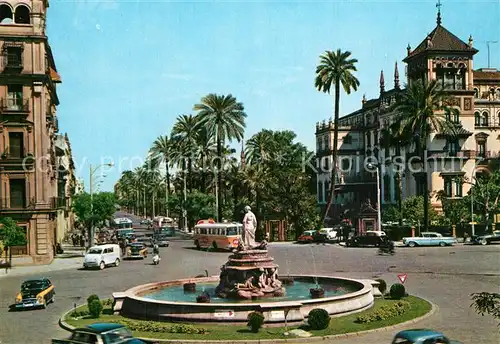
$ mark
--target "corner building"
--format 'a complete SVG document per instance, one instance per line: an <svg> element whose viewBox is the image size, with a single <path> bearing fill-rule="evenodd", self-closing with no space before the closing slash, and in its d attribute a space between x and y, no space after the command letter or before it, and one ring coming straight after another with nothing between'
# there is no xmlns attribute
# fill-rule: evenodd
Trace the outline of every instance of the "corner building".
<svg viewBox="0 0 500 344"><path fill-rule="evenodd" d="M500 154L500 72L493 68L474 69L473 58L478 52L473 46L474 42L471 36L465 43L442 26L440 14L438 14L437 24L433 31L414 49L407 47L406 68L407 85L418 80L437 80L439 84L450 96L449 106L459 109L459 117L448 119L459 124L458 137L452 137L445 132L433 132L427 141L427 159L429 195L433 206L440 212L441 206L435 195L443 189L449 198L458 198L468 193L471 184L461 182L460 175L470 182L476 174L492 172L498 165ZM376 173L371 173L364 168L369 158L382 163L380 177L382 204L394 204L400 198L424 194L422 179L425 173L412 173L410 158L416 155L415 145L405 149L385 145L382 139L383 132L395 119L397 114L390 111L389 107L395 103L398 93L406 91L401 87L398 66L396 62L393 76L394 80L393 87L387 91L383 70L380 76L380 95L372 99L363 98L361 108L341 118L339 124L338 165L335 202L333 206L338 214L358 211L368 199L373 205L377 203ZM328 199L330 188L334 126L332 122L324 121L316 124L317 163L320 168L317 178L317 203L324 208ZM399 174L394 167L394 157L400 157L404 163L403 171ZM398 184L402 186L400 195Z"/></svg>
<svg viewBox="0 0 500 344"><path fill-rule="evenodd" d="M0 216L13 218L26 231L27 245L13 248L13 254L16 258L16 264L40 264L49 262L53 259L56 233L57 193L58 178L55 139L58 129L56 107L59 103L56 90L56 86L60 81L46 33L46 15L49 4L47 0L12 0L0 2L0 47L1 55L0 64L0 197Z"/></svg>

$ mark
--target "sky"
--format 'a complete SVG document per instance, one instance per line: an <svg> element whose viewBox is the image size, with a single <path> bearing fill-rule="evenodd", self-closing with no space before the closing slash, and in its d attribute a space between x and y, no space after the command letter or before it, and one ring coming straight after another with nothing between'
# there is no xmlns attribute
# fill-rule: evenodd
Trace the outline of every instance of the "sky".
<svg viewBox="0 0 500 344"><path fill-rule="evenodd" d="M141 163L155 138L169 133L177 116L193 113L193 106L207 93L231 94L244 104L247 115L245 140L264 128L274 130L294 130L298 141L315 150L315 122L329 119L333 111L333 97L317 91L314 87L315 68L324 50L349 50L358 61L356 75L361 82L358 91L341 97L341 116L360 108L363 93L368 99L378 97L380 71L384 70L386 90L393 87L394 63L398 62L402 83L405 78L404 59L408 43L414 49L436 25L436 1L297 1L293 2L271 1L178 2L137 0L77 1L51 0L47 17L48 35L62 83L58 87L59 104L58 113L60 132L67 132L70 138L77 174L88 188L89 164L97 165L113 161L115 167L102 169L97 175L105 174L99 189L111 191L123 170L132 169ZM443 1L441 9L442 25L465 42L471 34L479 52L474 58L474 68L487 67L487 41L500 41L500 0ZM492 67L500 68L500 43L490 43L490 58Z"/></svg>

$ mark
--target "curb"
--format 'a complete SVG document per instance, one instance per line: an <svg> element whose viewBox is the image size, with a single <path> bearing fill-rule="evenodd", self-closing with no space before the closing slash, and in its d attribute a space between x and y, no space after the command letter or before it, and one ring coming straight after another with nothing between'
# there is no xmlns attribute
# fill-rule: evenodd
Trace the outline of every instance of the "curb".
<svg viewBox="0 0 500 344"><path fill-rule="evenodd" d="M208 344L212 343L217 344L225 343L230 344L249 344L272 343L319 342L326 340L332 339L356 337L370 333L383 332L393 330L422 321L434 315L439 311L439 307L434 303L422 297L416 296L428 302L431 306L431 310L427 313L420 317L390 326L369 330L332 335L322 336L316 336L305 338L275 339L249 340L236 340L232 341L224 340L191 340L171 339L137 338L147 343L156 344L164 343L187 344L197 344L201 343ZM75 328L62 320L74 310L69 311L65 312L59 320L59 326L65 330L70 332Z"/></svg>
<svg viewBox="0 0 500 344"><path fill-rule="evenodd" d="M13 269L10 269L8 273L4 273L0 272L0 279L10 277L23 276L36 274L40 275L47 274L52 272L56 272L66 270L76 269L80 267L81 267L81 263L77 264L73 264L59 267L60 268L49 269L45 271L22 271L18 270L14 267ZM43 267L48 265L40 265L40 267ZM17 267L20 268L24 268L22 267ZM56 258L59 259L61 258Z"/></svg>

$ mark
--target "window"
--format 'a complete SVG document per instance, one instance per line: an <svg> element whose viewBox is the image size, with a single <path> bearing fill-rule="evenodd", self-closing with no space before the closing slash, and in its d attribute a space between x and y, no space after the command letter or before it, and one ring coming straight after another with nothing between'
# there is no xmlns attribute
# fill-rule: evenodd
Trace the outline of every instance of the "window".
<svg viewBox="0 0 500 344"><path fill-rule="evenodd" d="M497 88L496 91L496 99L499 100L500 100L500 88Z"/></svg>
<svg viewBox="0 0 500 344"><path fill-rule="evenodd" d="M465 88L465 68L454 68L453 65L450 65L446 68L436 68L436 77L438 84L444 89L450 90L455 89L459 90Z"/></svg>
<svg viewBox="0 0 500 344"><path fill-rule="evenodd" d="M457 154L460 150L460 146L457 138L451 138L447 140L446 150L447 149L449 156L457 156Z"/></svg>
<svg viewBox="0 0 500 344"><path fill-rule="evenodd" d="M322 203L323 201L323 183L319 181L317 184L318 200L319 203Z"/></svg>
<svg viewBox="0 0 500 344"><path fill-rule="evenodd" d="M479 90L476 88L474 88L474 96L475 98L479 98Z"/></svg>
<svg viewBox="0 0 500 344"><path fill-rule="evenodd" d="M10 204L11 208L25 208L26 204L26 189L25 180L24 178L22 179L10 179Z"/></svg>
<svg viewBox="0 0 500 344"><path fill-rule="evenodd" d="M346 172L350 170L351 168L351 159L349 158L344 157L342 158L341 159L341 170L344 172Z"/></svg>
<svg viewBox="0 0 500 344"><path fill-rule="evenodd" d="M486 141L481 141L477 142L477 156L484 158L486 157Z"/></svg>
<svg viewBox="0 0 500 344"><path fill-rule="evenodd" d="M23 92L22 85L8 85L8 93L7 106L8 110L21 110L23 101Z"/></svg>
<svg viewBox="0 0 500 344"><path fill-rule="evenodd" d="M323 197L324 195L323 202L325 202L329 199L331 191L330 188L331 186L329 181L325 181L324 186L324 192Z"/></svg>
<svg viewBox="0 0 500 344"><path fill-rule="evenodd" d="M329 171L329 157L327 156L328 157L324 157L323 160L323 167L324 171Z"/></svg>
<svg viewBox="0 0 500 344"><path fill-rule="evenodd" d="M18 24L30 24L30 11L27 7L23 5L19 5L15 10L15 23Z"/></svg>
<svg viewBox="0 0 500 344"><path fill-rule="evenodd" d="M347 135L343 137L343 143L346 144L352 144L352 137L349 135Z"/></svg>
<svg viewBox="0 0 500 344"><path fill-rule="evenodd" d="M385 174L383 180L384 186L383 184L384 196L384 201L388 202L391 201L391 188L390 181L391 179L389 175L387 174Z"/></svg>
<svg viewBox="0 0 500 344"><path fill-rule="evenodd" d="M488 112L484 111L481 117L481 124L479 125L487 127L489 124L489 117Z"/></svg>
<svg viewBox="0 0 500 344"><path fill-rule="evenodd" d="M461 179L457 177L458 178L455 178L455 197L461 197L463 196L462 191L463 187Z"/></svg>
<svg viewBox="0 0 500 344"><path fill-rule="evenodd" d="M481 124L481 118L480 113L476 111L474 115L475 121L475 126L480 126Z"/></svg>
<svg viewBox="0 0 500 344"><path fill-rule="evenodd" d="M23 50L22 46L5 46L6 43L4 43L4 48L3 55L4 53L5 62L4 64L6 68L21 68L23 65Z"/></svg>
<svg viewBox="0 0 500 344"><path fill-rule="evenodd" d="M451 177L445 177L444 180L444 190L446 197L452 197L452 181Z"/></svg>
<svg viewBox="0 0 500 344"><path fill-rule="evenodd" d="M11 24L13 21L13 15L12 10L9 5L3 4L1 5L0 6L0 24Z"/></svg>
<svg viewBox="0 0 500 344"><path fill-rule="evenodd" d="M448 111L445 113L445 117L447 121L455 123L459 123L459 111Z"/></svg>
<svg viewBox="0 0 500 344"><path fill-rule="evenodd" d="M11 158L23 158L24 156L23 133L21 132L13 132L9 133L9 153Z"/></svg>

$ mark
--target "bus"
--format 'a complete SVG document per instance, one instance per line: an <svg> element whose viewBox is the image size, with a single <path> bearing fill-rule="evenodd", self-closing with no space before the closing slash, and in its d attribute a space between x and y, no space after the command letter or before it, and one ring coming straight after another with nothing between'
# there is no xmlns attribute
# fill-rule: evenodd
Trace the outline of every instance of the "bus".
<svg viewBox="0 0 500 344"><path fill-rule="evenodd" d="M115 231L116 235L118 238L133 234L134 234L133 223L131 219L127 218L115 218L112 223L112 227Z"/></svg>
<svg viewBox="0 0 500 344"><path fill-rule="evenodd" d="M194 243L197 249L205 248L224 249L231 250L238 247L242 233L243 225L239 223L199 223L194 228Z"/></svg>
<svg viewBox="0 0 500 344"><path fill-rule="evenodd" d="M173 237L175 236L175 231L174 222L172 218L159 216L153 219L153 226L154 234L156 235L160 235L164 236Z"/></svg>

